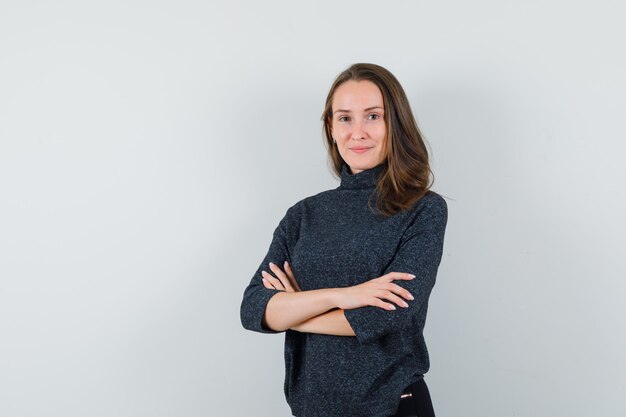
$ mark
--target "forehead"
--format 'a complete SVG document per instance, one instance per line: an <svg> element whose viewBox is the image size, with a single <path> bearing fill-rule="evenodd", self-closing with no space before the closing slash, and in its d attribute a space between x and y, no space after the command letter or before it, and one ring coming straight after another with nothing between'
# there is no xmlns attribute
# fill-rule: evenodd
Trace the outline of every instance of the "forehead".
<svg viewBox="0 0 626 417"><path fill-rule="evenodd" d="M370 81L364 80L358 81L350 80L341 84L335 91L333 95L332 106L333 111L337 109L355 110L359 110L375 106L383 107L383 99L382 94L377 85Z"/></svg>

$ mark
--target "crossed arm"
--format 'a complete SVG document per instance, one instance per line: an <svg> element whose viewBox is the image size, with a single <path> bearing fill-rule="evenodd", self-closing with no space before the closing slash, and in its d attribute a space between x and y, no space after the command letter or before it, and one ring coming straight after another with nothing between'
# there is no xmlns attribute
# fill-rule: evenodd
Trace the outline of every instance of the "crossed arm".
<svg viewBox="0 0 626 417"><path fill-rule="evenodd" d="M269 250L259 271L264 283L259 282L259 277L256 273L245 291L241 306L241 320L244 328L265 333L274 333L290 329L303 332L337 335L355 336L361 344L367 344L384 336L402 331L409 325L416 325L414 319L427 304L430 293L436 280L437 270L442 257L443 242L447 220L447 206L443 197L433 196L420 206L418 215L403 233L398 249L381 276L351 287L329 288L301 291L289 265L285 262L284 271L278 266L270 263L269 259L288 259L288 233L290 216L286 216L277 227ZM260 269L267 263L274 275ZM412 271L415 275L404 272L391 272L387 271ZM410 308L404 300L412 300ZM393 280L400 280L397 285Z"/></svg>
<svg viewBox="0 0 626 417"><path fill-rule="evenodd" d="M393 294L393 290L408 299L413 299L408 291L390 282L393 276L397 279L411 279L415 277L410 274L391 273L394 275L384 276L354 287L344 288L331 288L306 291L301 291L289 264L285 261L284 272L275 264L270 263L270 268L276 277L263 270L262 274L264 287L283 291L274 295L268 302L263 318L263 325L273 330L281 331L288 329L304 332L343 336L356 336L344 313L344 308L354 308L365 305L373 305L390 310L395 310L395 305L384 302L379 297L384 296L405 308L409 305L397 295Z"/></svg>

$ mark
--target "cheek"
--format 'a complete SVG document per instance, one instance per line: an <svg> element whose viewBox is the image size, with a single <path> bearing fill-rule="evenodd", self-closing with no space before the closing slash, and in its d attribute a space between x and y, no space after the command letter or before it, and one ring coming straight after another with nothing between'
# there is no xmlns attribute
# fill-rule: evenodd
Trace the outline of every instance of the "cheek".
<svg viewBox="0 0 626 417"><path fill-rule="evenodd" d="M378 126L376 131L377 133L376 135L378 139L382 141L385 138L386 134L386 127L384 124L380 124L382 125Z"/></svg>
<svg viewBox="0 0 626 417"><path fill-rule="evenodd" d="M350 134L349 130L344 127L338 126L338 127L333 129L333 136L337 137L338 138L342 138Z"/></svg>

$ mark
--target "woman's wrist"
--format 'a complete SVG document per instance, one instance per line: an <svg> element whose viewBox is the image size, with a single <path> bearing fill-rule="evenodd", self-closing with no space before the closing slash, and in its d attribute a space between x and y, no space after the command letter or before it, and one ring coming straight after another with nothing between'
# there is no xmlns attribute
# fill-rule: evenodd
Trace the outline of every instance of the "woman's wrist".
<svg viewBox="0 0 626 417"><path fill-rule="evenodd" d="M341 297L341 288L321 288L314 290L310 290L308 291L316 293L317 302L316 302L319 307L323 309L323 313L334 309L339 308Z"/></svg>
<svg viewBox="0 0 626 417"><path fill-rule="evenodd" d="M328 288L328 296L332 309L339 308L340 306L340 301L342 294L342 288Z"/></svg>

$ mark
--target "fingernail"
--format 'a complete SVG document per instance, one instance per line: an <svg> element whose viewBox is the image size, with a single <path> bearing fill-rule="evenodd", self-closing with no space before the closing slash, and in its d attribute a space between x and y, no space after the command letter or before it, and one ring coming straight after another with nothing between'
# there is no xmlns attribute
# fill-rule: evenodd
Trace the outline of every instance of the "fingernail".
<svg viewBox="0 0 626 417"><path fill-rule="evenodd" d="M396 308L393 304L391 307L392 310L396 310Z"/></svg>
<svg viewBox="0 0 626 417"><path fill-rule="evenodd" d="M414 296L411 295L413 294L409 294L408 297L410 300L414 300Z"/></svg>
<svg viewBox="0 0 626 417"><path fill-rule="evenodd" d="M285 260L284 265L288 265L288 262L286 261Z"/></svg>
<svg viewBox="0 0 626 417"><path fill-rule="evenodd" d="M272 266L274 265L273 262L269 262L269 265Z"/></svg>
<svg viewBox="0 0 626 417"><path fill-rule="evenodd" d="M403 305L405 308L408 307L408 303L407 303L403 301Z"/></svg>
<svg viewBox="0 0 626 417"><path fill-rule="evenodd" d="M409 274L409 275L411 278L415 278L417 276L413 274Z"/></svg>

